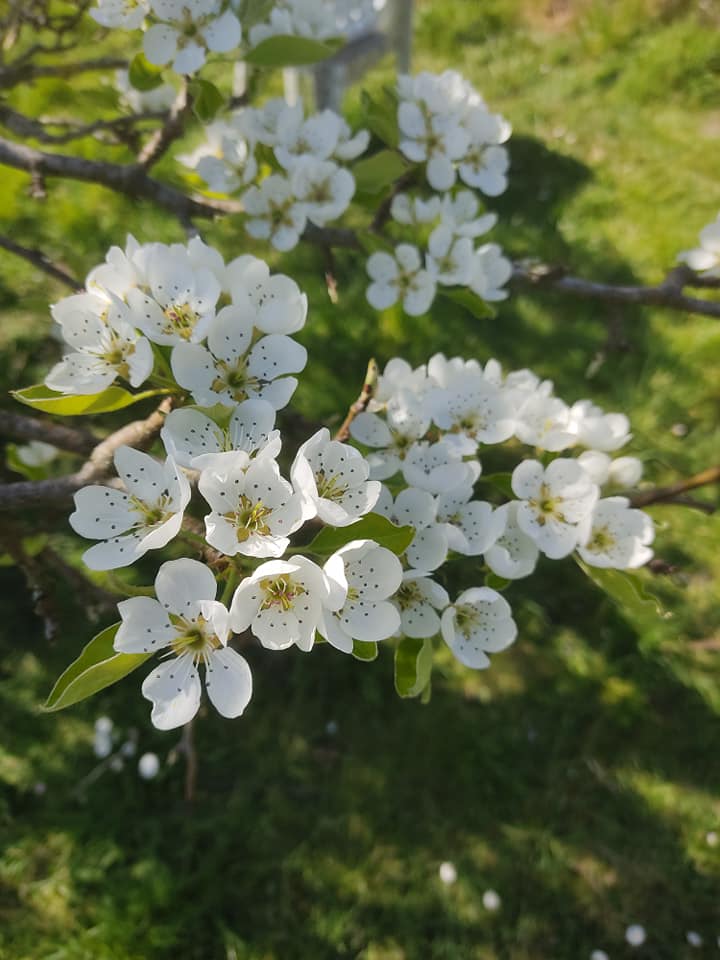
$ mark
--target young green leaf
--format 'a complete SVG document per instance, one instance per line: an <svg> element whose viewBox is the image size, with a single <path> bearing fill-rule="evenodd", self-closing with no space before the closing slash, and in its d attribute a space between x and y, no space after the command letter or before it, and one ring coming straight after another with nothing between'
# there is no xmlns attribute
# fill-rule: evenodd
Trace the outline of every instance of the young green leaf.
<svg viewBox="0 0 720 960"><path fill-rule="evenodd" d="M120 680L146 661L153 654L128 654L115 652L113 642L121 623L116 623L95 636L85 647L78 658L65 670L54 686L44 706L46 711L57 711L77 703Z"/></svg>
<svg viewBox="0 0 720 960"><path fill-rule="evenodd" d="M591 566L578 559L577 562L586 575L601 589L623 610L642 616L653 610L659 615L663 613L663 608L658 598L651 593L637 574L626 571L607 568L600 568Z"/></svg>
<svg viewBox="0 0 720 960"><path fill-rule="evenodd" d="M441 295L447 298L458 304L470 312L475 318L480 319L494 318L496 315L496 311L491 305L469 289L461 287L441 287L437 289Z"/></svg>
<svg viewBox="0 0 720 960"><path fill-rule="evenodd" d="M370 157L362 159L352 167L352 172L355 178L358 192L373 194L377 194L386 190L408 170L408 164L396 151L384 149Z"/></svg>
<svg viewBox="0 0 720 960"><path fill-rule="evenodd" d="M349 526L336 528L328 526L323 528L309 545L309 550L319 554L331 554L349 542L362 539L369 539L399 555L405 551L415 536L415 529L410 526L399 527L380 514L369 514Z"/></svg>
<svg viewBox="0 0 720 960"><path fill-rule="evenodd" d="M211 122L225 102L225 98L215 85L208 81L200 78L195 78L189 85L189 91L193 99L192 104L193 111L199 120L204 123Z"/></svg>
<svg viewBox="0 0 720 960"><path fill-rule="evenodd" d="M120 387L112 386L97 394L89 395L72 395L59 393L51 390L42 384L38 384L17 391L13 391L11 395L20 402L37 410L62 416L72 416L102 413L119 410L153 396L168 394L170 390L154 389L132 394Z"/></svg>
<svg viewBox="0 0 720 960"><path fill-rule="evenodd" d="M393 148L397 148L399 141L399 134L397 118L397 101L389 90L383 89L375 98L363 89L361 96L361 100L364 110L364 124L386 145Z"/></svg>
<svg viewBox="0 0 720 960"><path fill-rule="evenodd" d="M130 63L128 74L130 84L137 90L145 92L156 88L162 84L162 67L155 66L149 62L142 52L138 52Z"/></svg>
<svg viewBox="0 0 720 960"><path fill-rule="evenodd" d="M508 472L501 472L485 475L481 475L480 481L491 485L498 489L510 499L514 499L515 495L512 489L511 480L511 474Z"/></svg>
<svg viewBox="0 0 720 960"><path fill-rule="evenodd" d="M284 67L310 65L320 62L334 55L346 42L341 38L329 38L321 42L307 37L291 35L275 35L264 40L246 54L245 59L246 63L260 67L279 68Z"/></svg>
<svg viewBox="0 0 720 960"><path fill-rule="evenodd" d="M353 645L352 656L356 659L366 662L371 662L378 658L378 644L374 642L353 640Z"/></svg>
<svg viewBox="0 0 720 960"><path fill-rule="evenodd" d="M432 639L428 638L423 639L403 637L397 647L395 652L394 675L396 692L403 698L418 697L429 684L432 670L433 656L433 648Z"/></svg>

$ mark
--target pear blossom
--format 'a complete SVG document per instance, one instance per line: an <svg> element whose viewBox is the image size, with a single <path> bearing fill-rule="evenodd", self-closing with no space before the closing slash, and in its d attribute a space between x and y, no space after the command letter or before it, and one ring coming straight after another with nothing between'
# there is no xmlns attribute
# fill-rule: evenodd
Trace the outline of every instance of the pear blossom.
<svg viewBox="0 0 720 960"><path fill-rule="evenodd" d="M458 171L461 178L466 184L479 190L488 196L497 196L507 189L507 171L509 167L509 157L506 149L494 144L486 145L481 142L474 144L464 156L458 167ZM504 136L504 128L498 131L498 136ZM490 113L485 117L493 117Z"/></svg>
<svg viewBox="0 0 720 960"><path fill-rule="evenodd" d="M198 485L200 492L211 507L211 513L205 517L206 539L209 544L229 557L239 554L256 557L281 557L289 545L289 535L300 527L304 518L302 493L296 493L290 483L281 477L277 462L272 457L262 457L252 460L243 450L223 454L215 458L201 473Z"/></svg>
<svg viewBox="0 0 720 960"><path fill-rule="evenodd" d="M442 586L427 576L424 571L408 570L403 575L402 583L392 599L400 614L402 634L412 638L426 638L434 636L440 630L441 620L438 611L444 610L449 604L448 594Z"/></svg>
<svg viewBox="0 0 720 960"><path fill-rule="evenodd" d="M688 251L681 252L678 256L678 260L687 264L692 270L709 277L720 277L720 213L715 220L700 231L699 238L699 247Z"/></svg>
<svg viewBox="0 0 720 960"><path fill-rule="evenodd" d="M446 493L461 487L472 486L479 476L481 469L479 461L463 461L454 446L445 439L432 443L428 441L416 442L408 450L402 462L403 477L410 486L415 486L435 494Z"/></svg>
<svg viewBox="0 0 720 960"><path fill-rule="evenodd" d="M161 431L161 438L168 453L183 467L201 469L211 463L215 455L231 451L242 450L251 457L267 447L270 440L274 445L267 451L275 457L279 451L279 433L274 430L276 412L270 404L263 400L252 399L241 402L234 408L226 426L222 427L208 416L200 411L187 407L176 409L170 412Z"/></svg>
<svg viewBox="0 0 720 960"><path fill-rule="evenodd" d="M430 223L438 219L442 208L440 196L433 195L427 199L405 193L398 193L393 198L391 205L391 216L395 221L404 225L413 226Z"/></svg>
<svg viewBox="0 0 720 960"><path fill-rule="evenodd" d="M291 170L300 158L306 158L325 161L333 156L343 131L349 133L349 129L342 118L332 110L326 109L303 120L301 108L286 117L286 122L278 126L275 136L274 152L277 160L287 170Z"/></svg>
<svg viewBox="0 0 720 960"><path fill-rule="evenodd" d="M569 418L569 429L576 434L578 442L588 447L605 452L613 452L628 443L631 438L628 418L622 413L607 413L587 399L576 402L570 409Z"/></svg>
<svg viewBox="0 0 720 960"><path fill-rule="evenodd" d="M308 220L318 226L323 226L327 223L340 217L348 207L355 192L355 180L352 174L332 161L318 160L312 157L304 156L298 159L293 166L290 176L290 187L293 194L302 206Z"/></svg>
<svg viewBox="0 0 720 960"><path fill-rule="evenodd" d="M437 227L432 233L429 239L426 263L428 271L437 283L445 285L467 285L473 268L473 248L471 239L467 237L455 237L450 227L443 224Z"/></svg>
<svg viewBox="0 0 720 960"><path fill-rule="evenodd" d="M467 556L478 556L490 549L505 530L505 516L494 509L490 503L471 499L472 495L472 486L449 493L440 494L437 500L437 521L445 525L445 534L450 549Z"/></svg>
<svg viewBox="0 0 720 960"><path fill-rule="evenodd" d="M297 379L284 375L302 370L307 360L306 349L288 336L273 334L262 337L251 346L254 317L254 312L249 304L231 304L220 311L208 334L206 346L183 343L173 349L171 363L174 376L179 384L191 391L197 403L209 406L219 402L230 406L250 398L267 400L275 409L280 409L288 403L297 385Z"/></svg>
<svg viewBox="0 0 720 960"><path fill-rule="evenodd" d="M149 0L96 0L97 6L92 8L88 11L91 17L102 26L109 28L114 28L130 30L138 29L142 24L149 11Z"/></svg>
<svg viewBox="0 0 720 960"><path fill-rule="evenodd" d="M141 245L131 233L126 236L126 244L124 249L116 245L112 246L107 253L104 262L91 269L86 278L85 284L88 291L105 298L109 292L122 300L131 288L147 284L145 266L149 251L162 245L159 244Z"/></svg>
<svg viewBox="0 0 720 960"><path fill-rule="evenodd" d="M369 454L370 476L374 479L385 479L392 476L401 469L402 463L413 443L424 436L430 425L430 419L418 405L412 395L400 392L387 403L384 420L377 413L363 412L356 416L350 426L351 437L368 447L381 448L376 452Z"/></svg>
<svg viewBox="0 0 720 960"><path fill-rule="evenodd" d="M172 654L151 672L142 684L142 695L153 703L151 721L160 730L171 730L188 722L196 715L201 699L201 684L198 666L204 665L205 684L209 698L222 717L235 718L243 713L252 696L252 677L246 660L227 645L229 634L229 616L226 607L216 600L217 583L210 569L198 561L185 558L162 563L155 581L156 599L149 597L134 597L117 604L122 621L114 640L114 649L120 653L138 654L168 650Z"/></svg>
<svg viewBox="0 0 720 960"><path fill-rule="evenodd" d="M484 560L489 569L498 576L508 580L520 579L530 575L536 567L539 554L539 549L535 541L519 527L517 520L518 501L512 501L497 508L494 515L498 523L504 523L502 531L493 544L484 550Z"/></svg>
<svg viewBox="0 0 720 960"><path fill-rule="evenodd" d="M131 312L125 304L112 294L102 297L95 293L82 293L65 298L53 307L53 318L59 323L63 337L71 349L52 369L44 380L48 387L59 392L85 395L98 393L107 388L120 376L134 387L140 386L152 373L154 362L151 346L147 339L137 333Z"/></svg>
<svg viewBox="0 0 720 960"><path fill-rule="evenodd" d="M487 668L490 663L488 654L502 651L513 643L517 634L517 627L512 617L512 612L508 603L499 593L487 587L477 587L462 592L453 604L446 608L441 617L441 630L443 638L454 654L462 663L474 669Z"/></svg>
<svg viewBox="0 0 720 960"><path fill-rule="evenodd" d="M369 480L369 465L363 456L354 448L346 444L331 440L327 428L321 428L299 448L291 469L291 479L295 489L303 495L303 518L309 519L317 515L325 523L340 527L350 525L373 508L380 494L381 484L376 480Z"/></svg>
<svg viewBox="0 0 720 960"><path fill-rule="evenodd" d="M150 0L153 13L161 22L152 25L144 34L143 47L145 55L150 63L161 67L172 61L172 69L177 73L186 75L195 73L204 65L207 52L226 53L239 46L242 34L240 22L231 10L223 10L222 0Z"/></svg>
<svg viewBox="0 0 720 960"><path fill-rule="evenodd" d="M436 522L437 502L429 491L408 487L402 489L394 500L389 489L383 485L381 493L375 508L375 512L385 516L399 526L409 525L415 528L415 536L405 552L405 557L412 568L429 572L435 570L446 561L448 550L448 539L443 525Z"/></svg>
<svg viewBox="0 0 720 960"><path fill-rule="evenodd" d="M247 186L257 177L258 167L253 144L243 133L237 122L216 121L205 126L206 141L189 154L178 155L177 160L190 169L194 170L205 182L210 190L216 193L231 194L242 186Z"/></svg>
<svg viewBox="0 0 720 960"><path fill-rule="evenodd" d="M545 469L539 461L527 460L518 465L513 472L511 481L513 491L520 500L517 510L517 522L522 531L536 541L540 551L552 559L559 559L570 554L577 545L587 541L592 521L592 512L599 495L598 486L593 483L580 465L574 460L566 458L557 458Z"/></svg>
<svg viewBox="0 0 720 960"><path fill-rule="evenodd" d="M294 193L289 180L278 174L271 174L262 181L260 185L251 187L244 193L242 198L246 213L245 228L250 235L256 238L269 240L276 249L285 252L296 246L306 225L307 219L305 204L298 200Z"/></svg>
<svg viewBox="0 0 720 960"><path fill-rule="evenodd" d="M507 299L508 293L502 286L512 277L512 263L502 255L502 249L496 244L490 243L482 246L475 251L471 268L469 283L470 288L484 300L493 302Z"/></svg>
<svg viewBox="0 0 720 960"><path fill-rule="evenodd" d="M184 510L190 499L190 487L187 479L170 456L163 465L150 456L127 446L120 446L114 456L115 467L125 486L125 491L99 485L85 486L74 495L75 509L69 519L72 528L81 536L102 541L85 552L83 561L91 570L107 570L128 566L151 549L163 548L180 531Z"/></svg>
<svg viewBox="0 0 720 960"><path fill-rule="evenodd" d="M440 205L440 213L442 225L449 229L455 236L475 238L488 232L497 223L497 214L490 212L479 215L479 202L477 196L470 190L461 190L456 195L448 194L443 195Z"/></svg>
<svg viewBox="0 0 720 960"><path fill-rule="evenodd" d="M150 296L138 287L128 290L127 296L136 324L149 339L158 344L173 345L188 342L196 343L204 339L215 317L215 307L222 289L213 271L205 266L196 267L192 262L189 254L183 247L175 248L158 245L148 250L145 269Z"/></svg>
<svg viewBox="0 0 720 960"><path fill-rule="evenodd" d="M376 387L368 406L369 412L376 412L385 408L390 401L403 392L414 396L421 407L423 403L423 399L431 387L426 365L421 365L414 370L404 359L395 357L388 361L382 372L378 377Z"/></svg>
<svg viewBox="0 0 720 960"><path fill-rule="evenodd" d="M233 631L240 633L249 628L266 649L283 650L295 645L306 653L313 647L315 631L326 611L332 613L341 609L347 597L347 588L341 562L337 562L325 571L304 556L293 556L286 560L273 560L262 564L248 577L243 580L235 592L230 609L230 620Z"/></svg>
<svg viewBox="0 0 720 960"><path fill-rule="evenodd" d="M609 480L610 469L612 461L609 455L601 451L593 450L585 450L577 457L577 461L583 468L593 482L600 486L604 486Z"/></svg>
<svg viewBox="0 0 720 960"><path fill-rule="evenodd" d="M463 157L469 144L469 139L458 117L450 113L433 113L418 102L402 100L398 106L399 150L410 160L417 163L426 162L426 177L431 187L440 192L448 191L456 181L454 162Z"/></svg>
<svg viewBox="0 0 720 960"><path fill-rule="evenodd" d="M399 244L395 249L394 255L381 251L372 254L367 261L367 271L372 281L366 292L367 300L376 310L383 310L391 306L400 299L406 313L412 316L422 315L429 309L435 296L436 288L435 281L430 273L422 267L422 260L418 248L408 244Z"/></svg>
<svg viewBox="0 0 720 960"><path fill-rule="evenodd" d="M649 545L654 540L654 527L649 515L640 510L631 508L629 499L622 497L610 497L597 501L592 512L590 530L585 541L577 546L578 552L582 559L592 566L620 569L632 569L642 566L651 559L653 552Z"/></svg>
<svg viewBox="0 0 720 960"><path fill-rule="evenodd" d="M517 413L515 434L522 442L544 450L556 452L569 448L575 444L577 438L570 420L570 408L559 398L537 391L529 394Z"/></svg>
<svg viewBox="0 0 720 960"><path fill-rule="evenodd" d="M511 437L515 431L516 421L512 405L505 392L488 381L477 371L464 371L453 377L451 386L444 389L437 389L429 393L428 406L434 421L442 430L452 431L445 439L466 452L474 452L479 444L494 444L503 442Z"/></svg>
<svg viewBox="0 0 720 960"><path fill-rule="evenodd" d="M60 453L59 449L55 446L42 441L31 441L26 444L15 446L15 453L18 460L26 466L33 467L41 467L46 465L53 461Z"/></svg>
<svg viewBox="0 0 720 960"><path fill-rule="evenodd" d="M642 478L643 470L643 465L642 461L635 457L629 456L623 456L613 459L610 464L608 479L610 483L618 487L631 488L636 486Z"/></svg>
<svg viewBox="0 0 720 960"><path fill-rule="evenodd" d="M392 636L400 628L400 616L395 606L387 600L400 586L403 573L401 563L391 551L370 540L356 540L347 544L330 557L324 569L328 577L346 583L346 597L341 608L335 611L323 610L317 630L331 645L345 653L352 653L353 640L365 642L377 642Z"/></svg>
<svg viewBox="0 0 720 960"><path fill-rule="evenodd" d="M151 90L145 91L138 90L130 84L128 70L116 70L114 78L114 84L122 104L135 113L140 113L145 111L158 112L168 110L176 98L176 89L169 83L164 83ZM142 4L135 8L140 9ZM91 17L94 12L90 11Z"/></svg>

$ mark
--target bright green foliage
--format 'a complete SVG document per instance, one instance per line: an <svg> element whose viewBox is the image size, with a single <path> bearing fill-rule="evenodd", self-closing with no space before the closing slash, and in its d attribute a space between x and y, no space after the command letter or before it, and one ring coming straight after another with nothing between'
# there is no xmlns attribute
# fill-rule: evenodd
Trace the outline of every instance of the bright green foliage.
<svg viewBox="0 0 720 960"><path fill-rule="evenodd" d="M370 539L399 555L403 553L415 537L415 528L408 526L399 527L380 514L369 514L350 525L343 527L324 527L311 543L309 549L321 555L329 555L351 541L363 539Z"/></svg>
<svg viewBox="0 0 720 960"><path fill-rule="evenodd" d="M72 395L59 393L51 390L42 384L12 391L12 396L18 401L37 410L60 416L74 416L105 413L119 410L151 397L167 394L169 391L161 389L152 389L133 394L120 387L112 386L98 394L88 395Z"/></svg>
<svg viewBox="0 0 720 960"><path fill-rule="evenodd" d="M429 686L432 671L433 657L433 644L431 639L422 639L403 637L395 650L394 667L395 688L399 696L406 698L417 697Z"/></svg>
<svg viewBox="0 0 720 960"><path fill-rule="evenodd" d="M305 37L286 35L276 35L262 41L246 55L245 59L248 64L260 67L277 68L281 67L311 65L324 60L336 53L345 43L342 39L331 39L320 41Z"/></svg>

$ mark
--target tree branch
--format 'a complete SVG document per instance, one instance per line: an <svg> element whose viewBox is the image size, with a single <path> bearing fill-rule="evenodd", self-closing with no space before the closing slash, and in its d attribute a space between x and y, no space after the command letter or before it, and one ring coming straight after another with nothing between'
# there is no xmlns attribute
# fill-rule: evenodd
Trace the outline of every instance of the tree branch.
<svg viewBox="0 0 720 960"><path fill-rule="evenodd" d="M0 68L0 89L5 89L32 81L37 78L48 77L64 78L85 72L127 68L128 64L126 59L108 57L61 64L40 65L29 62L26 55L22 62L13 64ZM62 52L62 48L58 48L57 51L36 49L34 53Z"/></svg>
<svg viewBox="0 0 720 960"><path fill-rule="evenodd" d="M720 465L707 469L689 478L666 487L658 487L639 492L630 497L632 507L643 507L655 504L668 503L682 503L693 506L698 506L700 501L693 501L688 504L688 499L682 495L700 487L720 483Z"/></svg>
<svg viewBox="0 0 720 960"><path fill-rule="evenodd" d="M378 367L375 360L371 359L368 364L365 379L360 393L357 399L350 407L346 417L342 424L334 436L335 440L343 442L349 438L350 434L350 427L354 419L361 413L365 411L376 389L378 376Z"/></svg>
<svg viewBox="0 0 720 960"><path fill-rule="evenodd" d="M111 474L114 454L119 447L126 445L141 449L151 443L159 432L172 405L172 398L167 397L146 420L131 422L109 436L95 447L87 460L77 472L64 477L38 481L29 481L0 485L0 511L11 511L20 508L65 504L75 492L84 486L104 480Z"/></svg>
<svg viewBox="0 0 720 960"><path fill-rule="evenodd" d="M0 105L0 123L19 136L32 138L46 144L63 144L104 131L126 131L140 122L151 120L165 120L168 116L167 111L149 111L97 121L89 124L80 125L58 120L37 120L20 113L5 105ZM48 127L66 128L66 132L56 134L48 132Z"/></svg>
<svg viewBox="0 0 720 960"><path fill-rule="evenodd" d="M4 235L0 235L0 247L26 260L46 273L75 291L83 290L83 285L63 269L55 264L40 250L22 246Z"/></svg>
<svg viewBox="0 0 720 960"><path fill-rule="evenodd" d="M138 156L138 164L146 170L150 169L164 154L175 140L181 136L184 130L184 124L191 112L192 102L188 92L187 80L184 80L180 90L165 119L163 126L157 130L144 146Z"/></svg>
<svg viewBox="0 0 720 960"><path fill-rule="evenodd" d="M37 419L13 412L2 410L0 414L0 436L21 441L39 441L47 443L66 451L87 456L97 447L97 439L89 432L44 420Z"/></svg>

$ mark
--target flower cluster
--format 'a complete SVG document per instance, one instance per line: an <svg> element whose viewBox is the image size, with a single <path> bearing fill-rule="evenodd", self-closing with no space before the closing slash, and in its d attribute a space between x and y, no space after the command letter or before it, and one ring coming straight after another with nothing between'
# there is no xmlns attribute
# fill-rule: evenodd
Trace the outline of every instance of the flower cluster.
<svg viewBox="0 0 720 960"><path fill-rule="evenodd" d="M356 33L373 24L377 17L377 12L385 6L385 0L279 0L272 7L267 18L251 27L249 33L250 42L254 46L271 36L280 35L293 35L322 40L342 34Z"/></svg>
<svg viewBox="0 0 720 960"><path fill-rule="evenodd" d="M699 234L699 247L688 251L681 252L678 256L679 261L686 263L691 269L708 277L720 277L720 213L716 220L704 227Z"/></svg>
<svg viewBox="0 0 720 960"><path fill-rule="evenodd" d="M237 111L227 120L211 124L207 130L208 140L196 151L179 159L200 175L212 192L232 194L247 187L241 197L246 213L245 227L250 236L268 240L279 250L286 251L296 246L308 221L320 227L340 217L346 210L355 192L355 178L344 165L367 150L370 135L364 129L354 135L344 119L329 108L306 117L302 102L291 105L281 99L272 99L261 108L247 108ZM258 156L263 149L271 152L275 170L255 184L260 168Z"/></svg>

